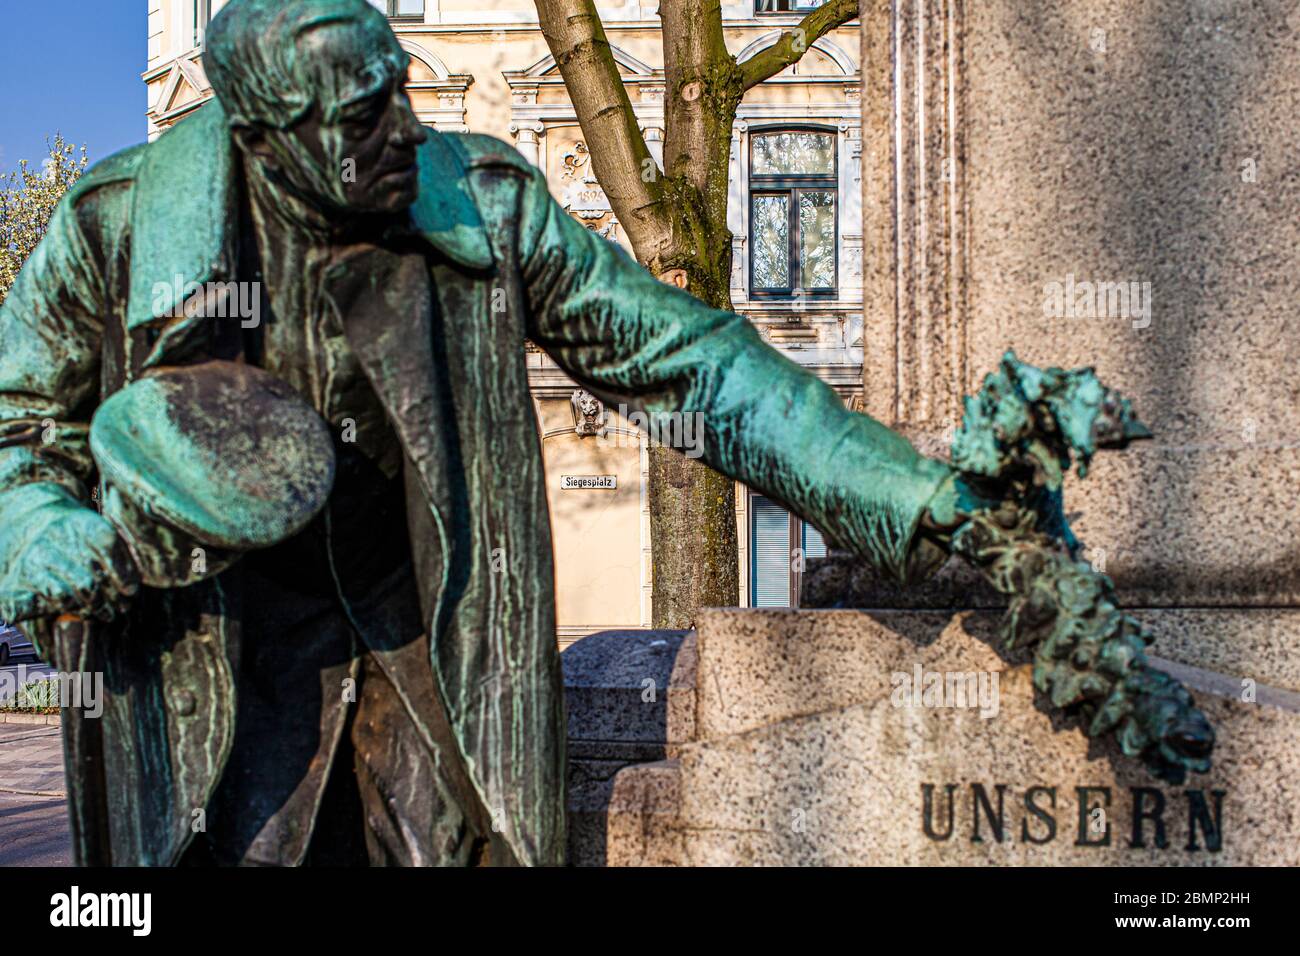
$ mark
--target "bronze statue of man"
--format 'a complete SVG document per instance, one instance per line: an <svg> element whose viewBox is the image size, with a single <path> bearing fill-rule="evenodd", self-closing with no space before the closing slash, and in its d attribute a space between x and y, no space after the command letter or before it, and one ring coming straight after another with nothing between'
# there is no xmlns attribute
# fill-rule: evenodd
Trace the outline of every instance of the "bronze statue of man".
<svg viewBox="0 0 1300 956"><path fill-rule="evenodd" d="M554 620L552 555L540 447L526 376L524 341L531 340L592 394L651 415L702 414L706 463L784 504L887 574L905 581L941 560L967 492L952 471L870 418L847 411L831 389L764 344L748 322L654 279L620 249L574 222L551 198L542 174L496 138L429 131L416 120L403 88L407 60L383 16L364 0L232 0L211 23L203 61L216 98L156 140L103 160L70 191L0 311L0 618L23 622L60 669L104 672L104 718L66 724L75 857L86 864L561 864L565 858L564 715ZM238 488L294 487L294 475L333 473L320 502L298 489L258 511L194 461L205 450L223 455ZM293 398L319 418L326 441L271 455L277 424L259 410ZM206 560L184 533L203 518L245 544ZM256 289L256 323L212 312L212 289ZM111 454L113 435L137 448L131 468ZM168 587L156 567L187 563L193 565ZM297 509L310 517L290 534L276 522ZM124 504L130 469L149 491ZM265 379L287 388L266 406Z"/></svg>

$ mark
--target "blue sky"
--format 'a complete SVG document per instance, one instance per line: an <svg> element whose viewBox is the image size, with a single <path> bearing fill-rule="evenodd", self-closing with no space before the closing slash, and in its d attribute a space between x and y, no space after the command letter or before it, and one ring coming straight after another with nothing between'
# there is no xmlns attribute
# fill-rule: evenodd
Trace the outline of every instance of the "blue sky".
<svg viewBox="0 0 1300 956"><path fill-rule="evenodd" d="M15 169L20 158L38 161L46 155L45 140L58 132L78 146L85 144L91 163L146 138L146 89L140 75L147 66L147 0L0 0L0 104L0 172Z"/></svg>

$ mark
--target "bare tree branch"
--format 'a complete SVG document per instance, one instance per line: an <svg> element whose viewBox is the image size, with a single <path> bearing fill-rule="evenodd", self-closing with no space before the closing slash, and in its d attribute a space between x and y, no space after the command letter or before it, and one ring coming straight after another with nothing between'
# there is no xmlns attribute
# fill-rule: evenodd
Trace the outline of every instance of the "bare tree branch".
<svg viewBox="0 0 1300 956"><path fill-rule="evenodd" d="M667 245L671 232L661 179L640 129L593 0L536 0L542 32L561 72L585 138L597 177L642 264L651 265Z"/></svg>
<svg viewBox="0 0 1300 956"><path fill-rule="evenodd" d="M743 89L748 90L779 73L799 60L815 41L830 31L847 23L858 16L858 0L830 0L805 16L794 30L783 34L780 39L751 58L740 64L743 80Z"/></svg>

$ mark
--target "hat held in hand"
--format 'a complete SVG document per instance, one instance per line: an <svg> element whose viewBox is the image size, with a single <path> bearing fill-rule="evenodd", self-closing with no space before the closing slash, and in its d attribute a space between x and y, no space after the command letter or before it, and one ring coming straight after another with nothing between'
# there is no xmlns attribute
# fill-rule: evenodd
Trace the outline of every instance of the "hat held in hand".
<svg viewBox="0 0 1300 956"><path fill-rule="evenodd" d="M103 513L128 545L147 586L180 587L211 577L230 566L243 552L268 547L299 533L324 508L334 481L335 459L333 443L327 423L287 383L256 367L225 361L211 361L195 365L160 369L146 374L103 401L92 420L89 441L104 489Z"/></svg>

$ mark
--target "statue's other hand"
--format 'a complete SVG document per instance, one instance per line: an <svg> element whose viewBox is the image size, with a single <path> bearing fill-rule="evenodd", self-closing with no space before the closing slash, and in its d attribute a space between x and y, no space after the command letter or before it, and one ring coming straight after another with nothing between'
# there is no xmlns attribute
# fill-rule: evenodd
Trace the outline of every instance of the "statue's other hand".
<svg viewBox="0 0 1300 956"><path fill-rule="evenodd" d="M110 523L58 485L31 485L8 493L0 509L0 618L12 623L67 614L110 621L139 589L140 575L126 547Z"/></svg>

